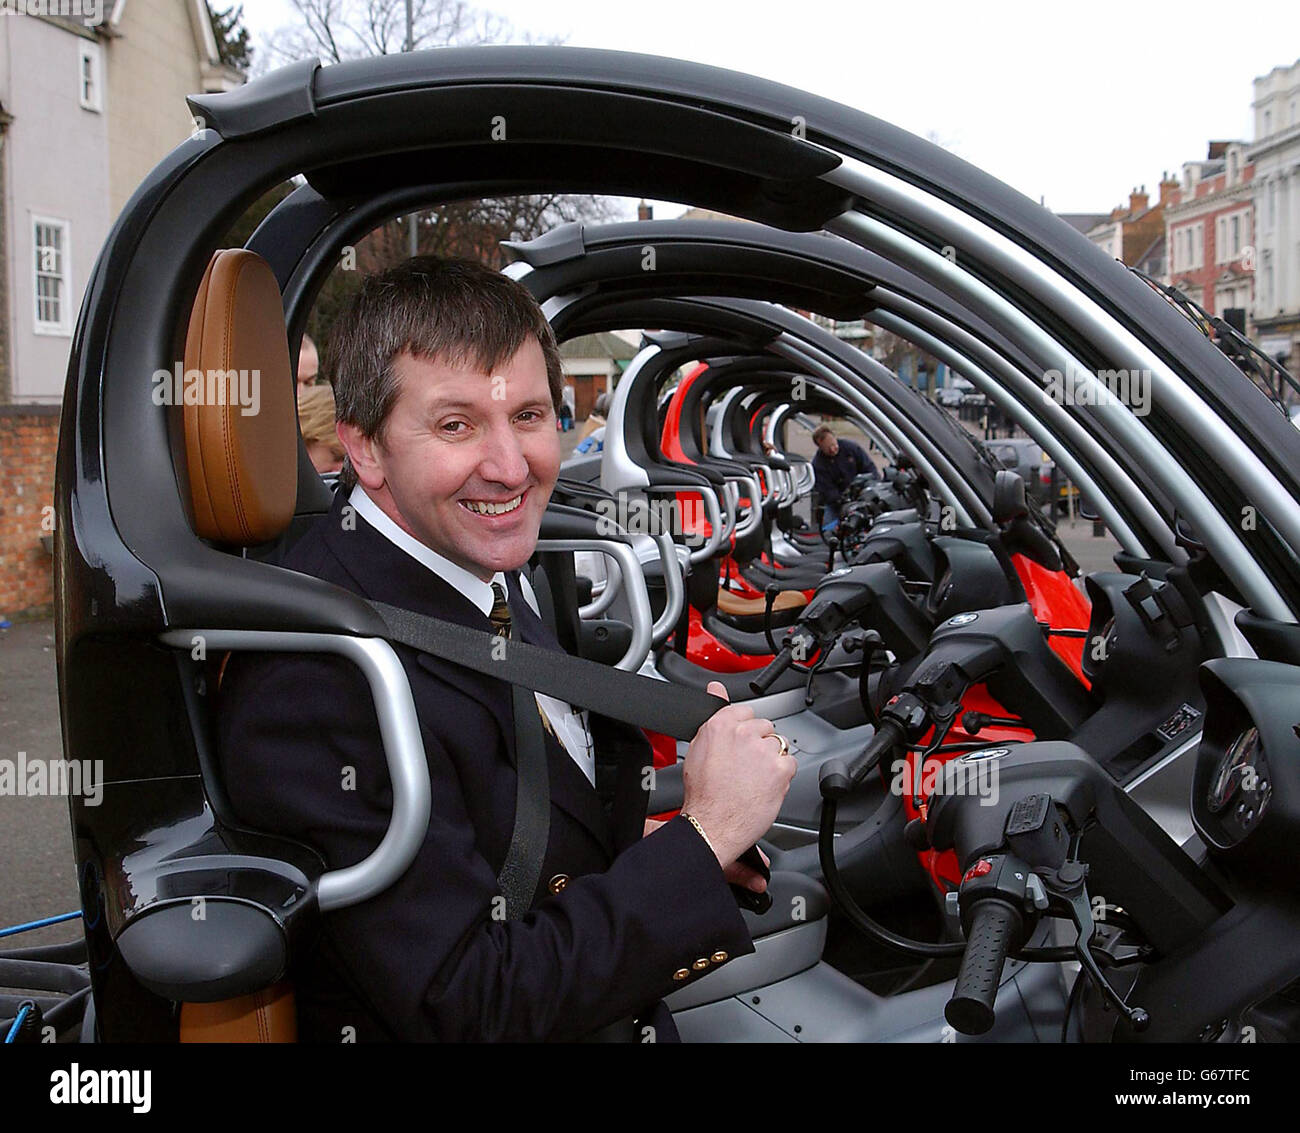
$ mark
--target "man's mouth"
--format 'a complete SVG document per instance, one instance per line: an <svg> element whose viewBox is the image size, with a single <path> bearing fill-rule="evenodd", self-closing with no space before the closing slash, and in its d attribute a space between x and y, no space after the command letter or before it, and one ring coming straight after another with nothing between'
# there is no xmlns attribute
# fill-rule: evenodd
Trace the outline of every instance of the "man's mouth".
<svg viewBox="0 0 1300 1133"><path fill-rule="evenodd" d="M509 500L497 502L491 501L459 500L458 503L475 514L493 516L507 514L517 509L521 505L525 492Z"/></svg>

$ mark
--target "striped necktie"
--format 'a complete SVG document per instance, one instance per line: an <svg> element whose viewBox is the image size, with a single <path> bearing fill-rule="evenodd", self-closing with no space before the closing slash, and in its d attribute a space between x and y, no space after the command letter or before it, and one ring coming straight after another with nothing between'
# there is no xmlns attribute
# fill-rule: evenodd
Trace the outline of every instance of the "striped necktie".
<svg viewBox="0 0 1300 1133"><path fill-rule="evenodd" d="M511 629L511 615L506 591L499 583L493 582L491 586L493 595L493 604L488 616L495 635L509 640ZM558 737L550 720L542 706L538 702L538 712L546 732L558 741Z"/></svg>
<svg viewBox="0 0 1300 1133"><path fill-rule="evenodd" d="M494 632L498 636L509 639L511 627L511 616L506 591L499 583L493 582L491 586L493 594L493 604L488 616Z"/></svg>

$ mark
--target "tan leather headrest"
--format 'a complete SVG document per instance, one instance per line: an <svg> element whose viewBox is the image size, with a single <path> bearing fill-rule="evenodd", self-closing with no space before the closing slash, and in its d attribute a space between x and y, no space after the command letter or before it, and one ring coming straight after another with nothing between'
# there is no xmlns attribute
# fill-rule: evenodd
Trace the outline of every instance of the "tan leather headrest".
<svg viewBox="0 0 1300 1133"><path fill-rule="evenodd" d="M281 297L277 282L268 264L257 254L240 249L218 250L206 270L193 307L186 338L183 383L176 393L176 403L182 405L189 485L195 531L202 539L249 547L278 537L290 522L296 505L298 444L294 390Z"/></svg>

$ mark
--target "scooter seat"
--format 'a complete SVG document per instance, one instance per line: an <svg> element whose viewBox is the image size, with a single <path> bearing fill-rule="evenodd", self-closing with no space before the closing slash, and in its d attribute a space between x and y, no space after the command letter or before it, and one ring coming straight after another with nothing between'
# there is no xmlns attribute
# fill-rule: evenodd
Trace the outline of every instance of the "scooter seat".
<svg viewBox="0 0 1300 1133"><path fill-rule="evenodd" d="M733 617L750 616L762 617L765 612L765 597L744 598L723 588L718 591L717 608L720 613ZM807 597L799 590L784 590L777 594L773 607L774 614L800 608L807 605Z"/></svg>

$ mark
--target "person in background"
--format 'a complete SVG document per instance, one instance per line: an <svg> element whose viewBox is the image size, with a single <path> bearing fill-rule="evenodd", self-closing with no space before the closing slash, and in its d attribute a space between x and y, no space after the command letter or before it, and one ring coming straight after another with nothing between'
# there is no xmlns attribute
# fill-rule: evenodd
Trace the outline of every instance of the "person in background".
<svg viewBox="0 0 1300 1133"><path fill-rule="evenodd" d="M865 450L852 441L838 439L828 426L822 425L813 432L813 440L819 450L812 461L815 477L815 490L819 495L824 509L821 527L823 536L830 534L838 526L845 491L855 476L865 473L874 476L878 475L875 466Z"/></svg>
<svg viewBox="0 0 1300 1133"><path fill-rule="evenodd" d="M605 426L600 426L592 432L586 435L576 446L575 453L580 455L597 454L603 452L605 431Z"/></svg>
<svg viewBox="0 0 1300 1133"><path fill-rule="evenodd" d="M304 334L300 348L296 377L298 389L310 388L316 384L319 370L319 358L316 345L309 335Z"/></svg>
<svg viewBox="0 0 1300 1133"><path fill-rule="evenodd" d="M560 430L566 432L573 428L576 412L576 395L572 383L565 383L562 392L562 399L559 414Z"/></svg>
<svg viewBox="0 0 1300 1133"><path fill-rule="evenodd" d="M330 385L298 386L298 410L300 429L309 456L316 470L323 475L338 473L342 468L345 452L335 427L335 401Z"/></svg>

